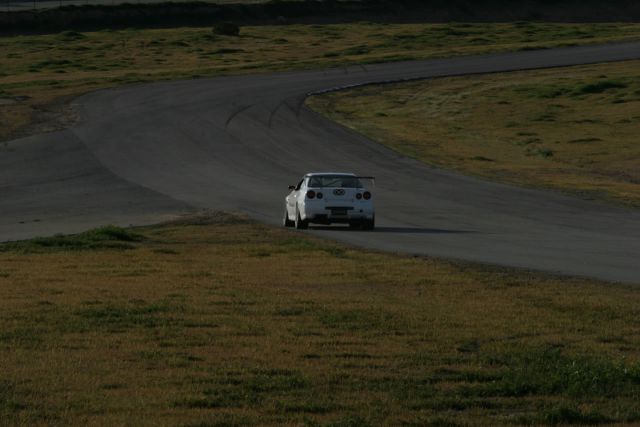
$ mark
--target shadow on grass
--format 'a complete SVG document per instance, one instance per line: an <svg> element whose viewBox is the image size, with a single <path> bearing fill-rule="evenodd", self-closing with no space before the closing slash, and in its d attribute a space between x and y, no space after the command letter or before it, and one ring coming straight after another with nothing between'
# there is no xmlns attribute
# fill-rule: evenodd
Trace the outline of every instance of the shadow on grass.
<svg viewBox="0 0 640 427"><path fill-rule="evenodd" d="M373 230L367 230L353 229L346 226L314 226L310 226L310 230L324 231L355 232L391 233L412 234L468 234L477 233L476 231L464 230L438 229L434 228L410 227L377 227Z"/></svg>
<svg viewBox="0 0 640 427"><path fill-rule="evenodd" d="M0 252L5 252L12 251L22 253L35 253L65 251L95 250L104 249L118 249L122 250L135 248L134 243L141 242L144 237L128 229L109 225L73 235L64 235L60 234L49 237L39 237L28 240L15 242L10 242L0 245Z"/></svg>

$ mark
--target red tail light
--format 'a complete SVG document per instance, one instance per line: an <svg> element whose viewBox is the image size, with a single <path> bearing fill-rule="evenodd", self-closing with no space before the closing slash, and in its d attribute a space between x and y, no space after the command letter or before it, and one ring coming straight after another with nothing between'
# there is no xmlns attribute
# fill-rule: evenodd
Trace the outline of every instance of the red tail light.
<svg viewBox="0 0 640 427"><path fill-rule="evenodd" d="M318 199L322 199L323 198L323 194L320 192L318 192L316 196Z"/></svg>
<svg viewBox="0 0 640 427"><path fill-rule="evenodd" d="M367 191L363 193L363 197L365 200L369 200L371 197L371 193Z"/></svg>
<svg viewBox="0 0 640 427"><path fill-rule="evenodd" d="M306 194L307 198L310 199L314 199L316 195L316 194L313 190L309 190Z"/></svg>
<svg viewBox="0 0 640 427"><path fill-rule="evenodd" d="M356 196L357 199L360 200L362 199L362 195L361 193L357 193Z"/></svg>

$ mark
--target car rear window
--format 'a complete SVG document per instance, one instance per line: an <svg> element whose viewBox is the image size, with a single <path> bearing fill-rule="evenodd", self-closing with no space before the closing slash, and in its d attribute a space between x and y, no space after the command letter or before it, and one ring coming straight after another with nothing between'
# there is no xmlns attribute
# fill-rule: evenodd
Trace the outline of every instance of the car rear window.
<svg viewBox="0 0 640 427"><path fill-rule="evenodd" d="M360 181L357 177L336 175L322 175L318 176L314 176L310 177L308 187L315 187L344 188L362 188L362 185Z"/></svg>

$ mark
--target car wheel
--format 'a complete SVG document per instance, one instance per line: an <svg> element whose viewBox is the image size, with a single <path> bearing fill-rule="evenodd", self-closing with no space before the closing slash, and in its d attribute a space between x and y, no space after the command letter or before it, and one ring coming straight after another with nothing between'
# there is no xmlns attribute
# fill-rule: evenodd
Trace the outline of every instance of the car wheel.
<svg viewBox="0 0 640 427"><path fill-rule="evenodd" d="M367 220L365 221L363 227L363 229L368 230L374 230L375 226L375 216L371 218L373 219Z"/></svg>
<svg viewBox="0 0 640 427"><path fill-rule="evenodd" d="M307 229L308 227L308 222L301 219L299 211L296 209L295 229Z"/></svg>
<svg viewBox="0 0 640 427"><path fill-rule="evenodd" d="M294 225L294 221L290 220L288 216L288 212L286 206L285 206L283 218L282 223L284 227L293 227Z"/></svg>

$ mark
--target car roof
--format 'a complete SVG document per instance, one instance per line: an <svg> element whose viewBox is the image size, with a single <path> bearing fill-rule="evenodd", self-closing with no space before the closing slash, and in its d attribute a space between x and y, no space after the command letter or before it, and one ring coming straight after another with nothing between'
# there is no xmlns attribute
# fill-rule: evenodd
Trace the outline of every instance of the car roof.
<svg viewBox="0 0 640 427"><path fill-rule="evenodd" d="M327 175L350 176L354 177L357 176L353 173L333 172L317 172L313 173L307 173L304 177L321 176Z"/></svg>

